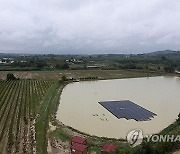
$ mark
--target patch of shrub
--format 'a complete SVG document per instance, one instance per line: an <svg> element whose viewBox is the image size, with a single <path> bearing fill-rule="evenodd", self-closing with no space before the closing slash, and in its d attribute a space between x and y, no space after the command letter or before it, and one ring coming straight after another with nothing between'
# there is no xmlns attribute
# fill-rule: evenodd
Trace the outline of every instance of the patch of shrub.
<svg viewBox="0 0 180 154"><path fill-rule="evenodd" d="M16 80L17 78L13 75L15 74L9 73L8 72L6 79L9 80Z"/></svg>

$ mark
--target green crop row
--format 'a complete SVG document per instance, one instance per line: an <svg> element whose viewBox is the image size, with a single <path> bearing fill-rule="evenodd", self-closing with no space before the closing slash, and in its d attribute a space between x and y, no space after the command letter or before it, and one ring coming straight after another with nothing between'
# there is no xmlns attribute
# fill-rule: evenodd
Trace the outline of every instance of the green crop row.
<svg viewBox="0 0 180 154"><path fill-rule="evenodd" d="M35 135L35 129L32 127L35 127L35 120L38 116L37 112L40 108L42 100L43 100L45 95L49 89L54 83L53 81L31 80L26 80L6 81L0 80L0 153L32 153L34 148L36 148Z"/></svg>

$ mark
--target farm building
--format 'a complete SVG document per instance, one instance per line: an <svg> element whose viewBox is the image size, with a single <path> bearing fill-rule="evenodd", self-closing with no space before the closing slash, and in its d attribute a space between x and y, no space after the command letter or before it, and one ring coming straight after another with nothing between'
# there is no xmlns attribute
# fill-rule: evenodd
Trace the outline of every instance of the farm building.
<svg viewBox="0 0 180 154"><path fill-rule="evenodd" d="M101 153L106 154L107 153L111 153L111 154L115 153L116 149L116 145L112 144L107 144L103 146L101 150Z"/></svg>
<svg viewBox="0 0 180 154"><path fill-rule="evenodd" d="M73 143L84 144L85 145L87 141L87 139L82 137L76 136L74 136L71 141L71 145L75 144Z"/></svg>
<svg viewBox="0 0 180 154"><path fill-rule="evenodd" d="M86 145L82 144L74 143L71 147L71 153L74 154L87 154L88 148Z"/></svg>

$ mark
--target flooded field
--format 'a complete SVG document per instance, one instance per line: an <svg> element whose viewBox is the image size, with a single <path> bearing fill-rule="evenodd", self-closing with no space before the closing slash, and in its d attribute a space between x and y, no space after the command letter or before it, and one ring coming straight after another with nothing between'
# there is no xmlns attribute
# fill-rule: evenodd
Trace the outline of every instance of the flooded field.
<svg viewBox="0 0 180 154"><path fill-rule="evenodd" d="M143 130L144 134L148 134L157 133L166 127L174 121L177 117L180 110L180 77L152 77L150 78L142 78L122 79L112 80L79 82L70 84L65 87L61 95L59 108L57 114L57 119L66 125L70 126L83 132L93 135L106 137L121 138L125 138L127 133L131 130L137 128ZM100 101L109 101L112 100L130 100L139 105L157 114L153 119L149 121L139 122L134 120L118 119L115 117L98 103Z"/></svg>

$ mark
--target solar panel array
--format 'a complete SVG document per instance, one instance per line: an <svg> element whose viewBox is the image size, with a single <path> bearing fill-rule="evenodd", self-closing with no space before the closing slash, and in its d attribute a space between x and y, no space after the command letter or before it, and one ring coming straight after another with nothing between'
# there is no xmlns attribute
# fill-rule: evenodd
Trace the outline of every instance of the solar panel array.
<svg viewBox="0 0 180 154"><path fill-rule="evenodd" d="M131 119L133 119L137 121L144 121L151 120L154 116L158 116L156 114L136 104L128 100L123 100L125 101L111 101L101 102L97 102L100 104L115 116L119 119L122 118L124 118L128 120Z"/></svg>

